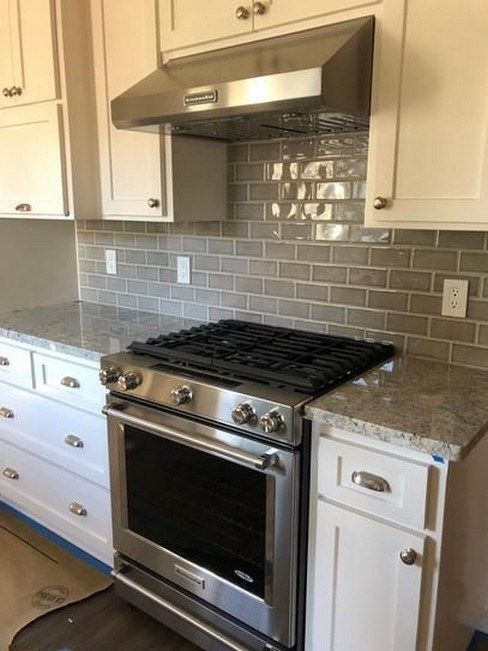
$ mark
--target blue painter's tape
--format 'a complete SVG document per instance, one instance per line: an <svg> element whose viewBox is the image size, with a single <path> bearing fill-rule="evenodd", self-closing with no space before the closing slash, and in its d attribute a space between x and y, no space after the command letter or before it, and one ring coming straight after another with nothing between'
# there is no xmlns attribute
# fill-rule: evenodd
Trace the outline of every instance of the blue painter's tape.
<svg viewBox="0 0 488 651"><path fill-rule="evenodd" d="M443 457L438 455L433 454L431 455L433 459L433 460L439 463L445 463L445 461Z"/></svg>

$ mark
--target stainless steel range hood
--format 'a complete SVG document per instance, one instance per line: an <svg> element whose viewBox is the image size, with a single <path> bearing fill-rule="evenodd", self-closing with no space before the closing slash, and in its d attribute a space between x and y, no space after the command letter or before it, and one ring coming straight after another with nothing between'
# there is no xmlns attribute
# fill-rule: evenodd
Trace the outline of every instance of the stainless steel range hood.
<svg viewBox="0 0 488 651"><path fill-rule="evenodd" d="M119 128L170 133L233 141L309 135L366 128L369 112L374 19L370 17L257 42L175 60L157 70L111 102L113 124Z"/></svg>

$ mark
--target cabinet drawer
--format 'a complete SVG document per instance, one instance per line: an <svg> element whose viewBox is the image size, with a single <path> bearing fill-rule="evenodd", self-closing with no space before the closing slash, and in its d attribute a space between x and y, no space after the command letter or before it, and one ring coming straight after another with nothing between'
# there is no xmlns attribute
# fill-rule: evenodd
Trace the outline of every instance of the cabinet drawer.
<svg viewBox="0 0 488 651"><path fill-rule="evenodd" d="M2 406L8 410L7 417L0 417L0 438L7 441L85 478L108 487L108 463L106 422L103 417L84 412L23 390L5 385L1 393Z"/></svg>
<svg viewBox="0 0 488 651"><path fill-rule="evenodd" d="M0 340L0 380L26 387L32 389L33 383L31 355L30 351L5 342L4 340ZM2 399L0 396L0 404Z"/></svg>
<svg viewBox="0 0 488 651"><path fill-rule="evenodd" d="M99 413L105 399L105 391L98 379L98 369L82 363L64 360L40 353L34 351L33 356L34 362L35 384L37 391L46 396L75 406L80 409L86 409Z"/></svg>
<svg viewBox="0 0 488 651"><path fill-rule="evenodd" d="M27 452L0 440L0 497L76 545L103 560L110 560L111 548L111 524L109 491L84 480Z"/></svg>
<svg viewBox="0 0 488 651"><path fill-rule="evenodd" d="M321 496L381 517L420 529L424 528L426 508L428 473L428 466L422 464L400 459L370 450L346 444L326 438L321 438L319 442L318 489Z"/></svg>

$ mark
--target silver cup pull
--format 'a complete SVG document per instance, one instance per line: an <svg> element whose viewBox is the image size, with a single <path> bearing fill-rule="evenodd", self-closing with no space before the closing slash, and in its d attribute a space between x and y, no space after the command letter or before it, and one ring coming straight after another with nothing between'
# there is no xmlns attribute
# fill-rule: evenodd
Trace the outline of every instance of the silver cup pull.
<svg viewBox="0 0 488 651"><path fill-rule="evenodd" d="M385 209L388 205L388 201L386 198L378 196L377 198L376 196L373 202L373 206L376 210L380 210Z"/></svg>
<svg viewBox="0 0 488 651"><path fill-rule="evenodd" d="M13 419L15 415L13 411L10 409L6 407L2 406L1 408L0 406L0 418L9 419Z"/></svg>
<svg viewBox="0 0 488 651"><path fill-rule="evenodd" d="M160 201L156 198L150 198L147 200L147 204L149 208L155 208L159 207L160 203Z"/></svg>
<svg viewBox="0 0 488 651"><path fill-rule="evenodd" d="M242 6L238 6L235 12L235 15L237 19L242 20L246 20L250 17L250 12L248 8L244 6L240 5Z"/></svg>
<svg viewBox="0 0 488 651"><path fill-rule="evenodd" d="M402 550L399 555L400 559L404 564L409 565L414 565L417 559L418 554L417 553L414 549L410 548L405 548L407 549Z"/></svg>
<svg viewBox="0 0 488 651"><path fill-rule="evenodd" d="M4 356L0 356L0 366L9 366L10 364L10 362L8 358Z"/></svg>
<svg viewBox="0 0 488 651"><path fill-rule="evenodd" d="M8 479L14 480L18 480L19 479L19 475L17 471L12 468L8 467L3 470L3 475Z"/></svg>
<svg viewBox="0 0 488 651"><path fill-rule="evenodd" d="M32 210L32 208L30 204L26 203L21 203L15 206L15 210L18 212L31 212Z"/></svg>
<svg viewBox="0 0 488 651"><path fill-rule="evenodd" d="M265 14L267 10L267 6L262 2L253 2L253 13L256 15L261 15Z"/></svg>
<svg viewBox="0 0 488 651"><path fill-rule="evenodd" d="M87 516L87 511L85 507L81 504L77 502L74 501L69 504L68 509L71 513L78 516L83 517Z"/></svg>
<svg viewBox="0 0 488 651"><path fill-rule="evenodd" d="M365 471L354 471L351 476L351 481L358 486L377 492L392 492L389 483L383 478Z"/></svg>
<svg viewBox="0 0 488 651"><path fill-rule="evenodd" d="M80 388L80 383L76 378L69 376L65 376L67 377L62 378L60 382L62 386L64 386L68 388Z"/></svg>
<svg viewBox="0 0 488 651"><path fill-rule="evenodd" d="M69 434L65 437L64 441L65 443L66 444L74 448L82 448L84 447L84 443L82 439L73 434Z"/></svg>

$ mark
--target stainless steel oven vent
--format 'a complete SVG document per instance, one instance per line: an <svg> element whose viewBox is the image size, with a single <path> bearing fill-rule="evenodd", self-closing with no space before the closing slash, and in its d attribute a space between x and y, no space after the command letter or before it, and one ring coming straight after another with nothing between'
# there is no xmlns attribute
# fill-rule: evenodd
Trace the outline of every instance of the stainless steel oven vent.
<svg viewBox="0 0 488 651"><path fill-rule="evenodd" d="M369 117L374 18L368 17L338 24L174 60L157 70L112 101L112 121L117 128L179 134L231 141L277 138L348 131L367 128Z"/></svg>

